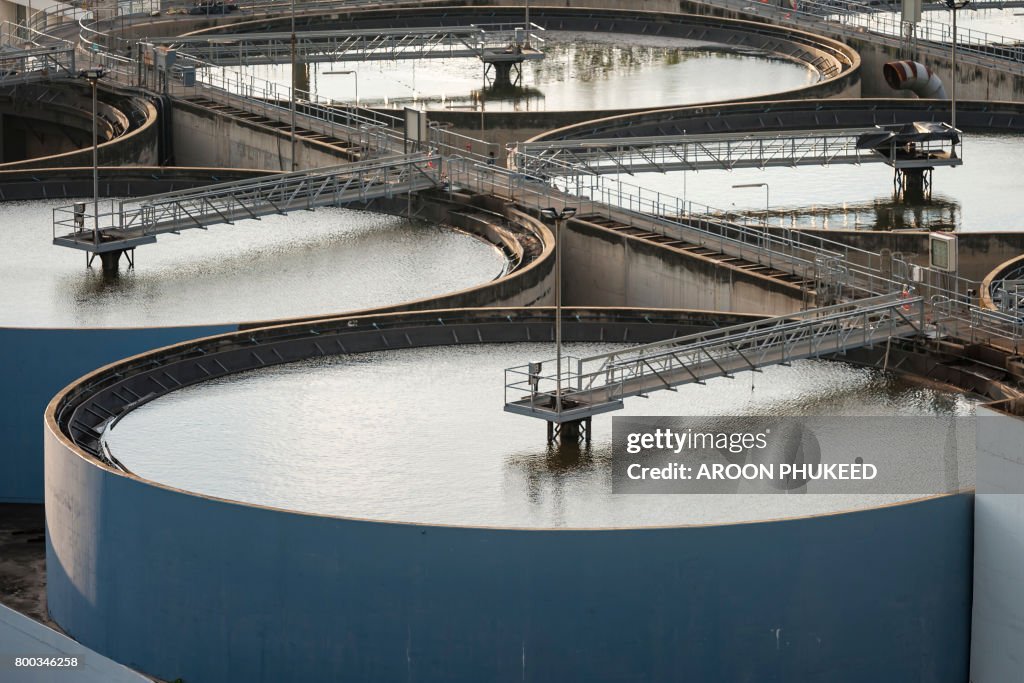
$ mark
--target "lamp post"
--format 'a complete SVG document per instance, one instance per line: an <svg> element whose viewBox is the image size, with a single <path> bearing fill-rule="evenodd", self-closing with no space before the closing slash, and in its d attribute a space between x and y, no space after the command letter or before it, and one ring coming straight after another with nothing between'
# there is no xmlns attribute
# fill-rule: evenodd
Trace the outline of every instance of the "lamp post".
<svg viewBox="0 0 1024 683"><path fill-rule="evenodd" d="M541 214L544 218L555 221L556 239L556 280L555 287L556 309L555 331L556 343L556 413L560 416L562 409L562 379L561 375L562 347L562 233L565 222L574 216L577 210L575 207L564 207L561 212L554 208L548 208L541 210Z"/></svg>
<svg viewBox="0 0 1024 683"><path fill-rule="evenodd" d="M765 226L768 226L770 203L770 191L769 184L765 182L756 183L736 184L731 187L735 189L744 188L749 188L764 187L766 193Z"/></svg>
<svg viewBox="0 0 1024 683"><path fill-rule="evenodd" d="M355 103L358 108L359 104L358 74L358 72L354 70L339 70L337 71L331 71L323 72L323 75L353 75L355 82Z"/></svg>
<svg viewBox="0 0 1024 683"><path fill-rule="evenodd" d="M529 0L525 0L524 34L524 43L523 47L526 49L530 49L530 21Z"/></svg>
<svg viewBox="0 0 1024 683"><path fill-rule="evenodd" d="M955 131L956 127L956 99L957 77L956 59L957 45L957 12L968 4L970 0L945 0L947 6L952 12L952 33L951 56L951 68L952 74L951 79L951 126Z"/></svg>
<svg viewBox="0 0 1024 683"><path fill-rule="evenodd" d="M296 65L297 38L296 40L295 17L295 0L291 0L290 6L291 30L290 42L291 48L290 54L291 64L290 112L291 163L291 171L297 170L296 155L296 87L297 80Z"/></svg>
<svg viewBox="0 0 1024 683"><path fill-rule="evenodd" d="M92 112L93 184L93 210L94 215L93 238L94 246L98 246L99 242L98 207L98 145L97 122L97 81L105 75L102 68L90 68L79 72L79 77L88 81L91 86Z"/></svg>

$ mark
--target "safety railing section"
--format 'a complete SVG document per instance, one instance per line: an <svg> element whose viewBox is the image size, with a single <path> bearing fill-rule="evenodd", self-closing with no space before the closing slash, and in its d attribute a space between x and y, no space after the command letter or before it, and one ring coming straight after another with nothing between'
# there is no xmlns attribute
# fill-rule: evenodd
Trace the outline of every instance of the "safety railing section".
<svg viewBox="0 0 1024 683"><path fill-rule="evenodd" d="M4 21L0 28L0 85L9 85L24 82L61 77L70 77L76 74L74 45L69 42L51 37L27 27Z"/></svg>
<svg viewBox="0 0 1024 683"><path fill-rule="evenodd" d="M500 193L533 208L546 208L554 199L578 208L577 216L596 215L714 250L714 251L803 277L813 282L823 263L859 263L861 269L847 269L847 286L864 294L888 293L899 290L901 284L884 277L880 255L801 231L784 229L777 231L731 222L723 218L726 212L676 196L589 172L585 168L573 167L554 180L521 172L470 162L451 160L448 166L454 185L465 185Z"/></svg>
<svg viewBox="0 0 1024 683"><path fill-rule="evenodd" d="M940 328L941 332L972 343L996 343L1013 349L1015 353L1020 353L1024 347L1024 319L1018 314L988 309L974 303L965 303L943 295L934 295L929 302L934 323Z"/></svg>
<svg viewBox="0 0 1024 683"><path fill-rule="evenodd" d="M763 168L777 166L856 164L886 160L872 150L857 147L860 135L879 132L877 128L857 128L853 129L816 130L756 133L713 134L558 141L521 144L516 151L514 164L525 172L541 175L559 174L581 164L594 173L666 172L684 170L731 170L737 168Z"/></svg>
<svg viewBox="0 0 1024 683"><path fill-rule="evenodd" d="M296 33L295 54L303 63L325 61L330 62L475 57L483 57L486 52L494 50L518 50L524 59L542 56L538 50L526 48L543 44L542 27L533 24L528 31L520 24L476 24L468 27L437 27L335 31L305 31ZM194 58L217 65L250 65L288 62L292 54L291 34L284 31L252 34L235 33L158 39L150 41L156 44L171 47Z"/></svg>
<svg viewBox="0 0 1024 683"><path fill-rule="evenodd" d="M570 400L569 396L578 396L594 383L595 376L582 374L583 363L581 358L565 354L561 359L561 374L559 374L559 360L553 359L505 369L505 405L519 409L512 412L557 412L559 407L570 413L579 407L579 401ZM622 398L621 388L608 381L603 385L604 405L620 403ZM589 403L583 409L593 415L596 405ZM560 394L563 399L562 406L558 405L557 398Z"/></svg>
<svg viewBox="0 0 1024 683"><path fill-rule="evenodd" d="M436 187L441 184L439 155L413 154L407 156L292 173L286 173L127 200L109 202L107 209L98 213L85 203L53 209L53 235L55 244L96 252L113 250L138 239L172 232L299 210L385 198Z"/></svg>
<svg viewBox="0 0 1024 683"><path fill-rule="evenodd" d="M923 333L926 323L924 298L888 295L845 304L821 308L795 315L778 317L581 358L562 357L562 376L543 373L555 363L550 360L507 369L505 375L506 410L548 419L562 420L559 412L568 412L574 419L618 408L624 398L690 383L702 383L708 379L744 371L755 371L767 366L830 354L841 354L853 349L874 345L892 338Z"/></svg>
<svg viewBox="0 0 1024 683"><path fill-rule="evenodd" d="M817 25L824 26L850 37L870 33L889 40L896 44L907 39L907 28L898 12L881 12L869 3L852 0L772 0L765 2L746 0L700 0L707 4L734 9L748 13L766 16L780 23L801 27ZM1010 37L958 27L957 36L958 54L986 63L1009 65L1015 71L1024 70L1024 48L1019 46L1019 41ZM929 17L929 11L915 27L913 37L917 44L926 43L947 48L953 42L951 26Z"/></svg>

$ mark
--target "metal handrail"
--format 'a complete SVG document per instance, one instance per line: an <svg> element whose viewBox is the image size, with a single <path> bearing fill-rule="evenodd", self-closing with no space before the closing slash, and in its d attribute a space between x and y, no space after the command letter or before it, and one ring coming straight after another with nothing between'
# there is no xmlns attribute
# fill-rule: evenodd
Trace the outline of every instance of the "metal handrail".
<svg viewBox="0 0 1024 683"><path fill-rule="evenodd" d="M197 188L191 188L128 200L110 201L110 209L94 215L83 204L54 208L53 213L53 237L56 244L95 251L100 246L154 235L294 210L370 199L440 186L441 156L417 153L409 155L305 171L264 176Z"/></svg>

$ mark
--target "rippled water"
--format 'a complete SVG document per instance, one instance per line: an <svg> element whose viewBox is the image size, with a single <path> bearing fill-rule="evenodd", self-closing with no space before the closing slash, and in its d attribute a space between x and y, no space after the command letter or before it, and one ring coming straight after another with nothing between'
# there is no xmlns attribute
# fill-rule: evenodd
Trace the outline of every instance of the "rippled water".
<svg viewBox="0 0 1024 683"><path fill-rule="evenodd" d="M936 168L933 174L932 198L920 205L893 200L893 169L883 163L808 167L638 174L634 176L621 176L621 181L678 196L728 212L749 213L762 220L766 205L766 188L733 188L739 184L768 183L769 214L772 225L842 229L955 229L963 231L1016 231L1024 227L1024 221L1016 203L1008 200L1019 192L1019 174L1014 172L1024 151L1024 136L966 133L962 147L963 166L953 168Z"/></svg>
<svg viewBox="0 0 1024 683"><path fill-rule="evenodd" d="M544 32L545 60L525 63L520 90L500 93L484 83L483 66L477 58L322 63L309 65L309 90L322 97L348 103L355 102L357 86L360 104L371 106L415 106L433 109L540 110L586 110L652 107L733 99L796 88L816 82L819 75L803 65L752 51L727 52L715 44L663 37L611 34ZM246 72L282 85L291 84L290 65L252 66ZM325 74L332 71L356 71L359 78L350 74Z"/></svg>
<svg viewBox="0 0 1024 683"><path fill-rule="evenodd" d="M51 210L68 202L11 202L0 204L0 226L8 252L0 278L0 325L31 327L66 326L138 326L241 322L340 312L390 304L452 291L486 282L501 274L506 263L500 251L472 236L434 225L374 213L328 208L277 216L160 237L158 243L137 248L135 270L124 269L115 279L102 276L97 260L94 269L86 269L84 252L52 245Z"/></svg>
<svg viewBox="0 0 1024 683"><path fill-rule="evenodd" d="M227 378L169 394L129 414L106 436L113 452L135 474L169 485L225 498L318 513L388 520L477 525L564 527L601 527L722 522L777 518L875 505L911 497L871 495L612 495L610 475L611 415L595 417L593 446L582 454L546 448L544 421L503 413L503 368L552 355L550 346L521 344L417 349L309 361ZM678 393L654 392L649 399L631 398L617 415L944 415L972 413L973 404L963 396L911 384L880 372L826 361L805 361L751 375L680 387ZM890 435L860 432L849 448L856 454L893 450ZM945 467L939 453L917 460L895 452L895 464L908 473L935 472ZM973 462L960 462L959 478L966 487L973 483ZM570 354L597 352L596 345L572 345Z"/></svg>

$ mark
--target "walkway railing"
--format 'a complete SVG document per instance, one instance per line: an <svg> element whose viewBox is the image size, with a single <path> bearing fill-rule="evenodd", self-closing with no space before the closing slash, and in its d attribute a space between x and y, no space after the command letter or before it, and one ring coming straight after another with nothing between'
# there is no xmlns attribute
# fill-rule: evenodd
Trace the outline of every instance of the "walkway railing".
<svg viewBox="0 0 1024 683"><path fill-rule="evenodd" d="M53 244L96 253L128 249L155 241L157 235L276 214L325 206L336 206L396 196L436 187L441 184L439 155L413 154L400 157L250 179L126 200L109 202L109 208L97 214L91 211L93 205L84 203L54 209L53 228Z"/></svg>
<svg viewBox="0 0 1024 683"><path fill-rule="evenodd" d="M76 75L74 45L66 41L56 39L29 28L8 22L3 22L0 26L0 85L8 85L60 77L71 77Z"/></svg>
<svg viewBox="0 0 1024 683"><path fill-rule="evenodd" d="M521 24L475 24L468 27L437 27L335 31L304 31L296 33L296 56L302 62L326 62L481 57L490 50L502 50L511 46L542 45L541 28L533 24L527 32ZM217 65L250 65L287 63L291 56L291 34L286 32L251 33L233 33L151 39L152 44L170 46L194 58ZM524 59L535 59L544 56L536 50L520 53Z"/></svg>
<svg viewBox="0 0 1024 683"><path fill-rule="evenodd" d="M790 167L812 165L857 164L876 162L902 163L901 149L895 137L878 148L861 146L861 136L878 134L886 132L877 126L868 128L791 130L783 131L562 140L518 144L514 154L514 165L525 173L544 176L567 174L581 166L595 174L614 173L667 172L685 170L732 170L738 168ZM948 142L941 140L914 143L914 156L934 164L953 165L963 162L959 156L951 157Z"/></svg>
<svg viewBox="0 0 1024 683"><path fill-rule="evenodd" d="M891 338L923 332L926 324L924 298L889 295L804 312L628 348L583 358L562 358L566 368L561 377L561 411L556 400L559 377L544 373L543 368L555 364L552 360L506 369L505 410L554 422L577 420L620 408L624 398L693 383L702 383L713 377L730 377L741 371L757 371L767 366L847 351L884 342Z"/></svg>

